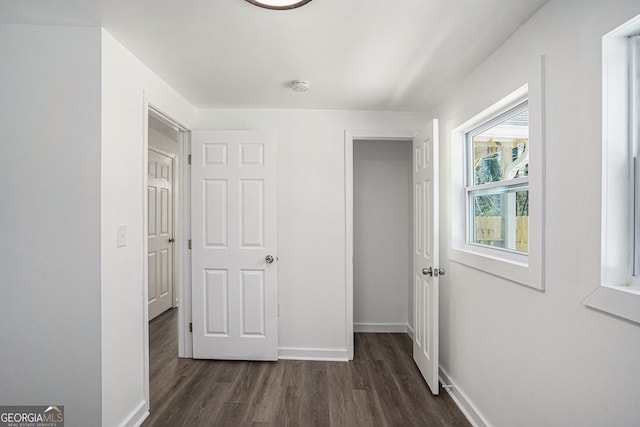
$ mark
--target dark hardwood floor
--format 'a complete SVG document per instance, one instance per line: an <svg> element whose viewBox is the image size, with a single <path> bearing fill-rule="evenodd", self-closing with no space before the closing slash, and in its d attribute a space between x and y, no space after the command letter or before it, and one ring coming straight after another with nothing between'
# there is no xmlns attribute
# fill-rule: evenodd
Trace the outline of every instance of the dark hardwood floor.
<svg viewBox="0 0 640 427"><path fill-rule="evenodd" d="M380 334L358 333L355 337L355 359L351 362L331 362L282 360L277 362L209 361L177 358L177 310L173 309L150 322L150 376L151 414L142 427L163 426L388 426L466 426L470 425L446 392L433 397L411 357L412 342L406 334Z"/></svg>

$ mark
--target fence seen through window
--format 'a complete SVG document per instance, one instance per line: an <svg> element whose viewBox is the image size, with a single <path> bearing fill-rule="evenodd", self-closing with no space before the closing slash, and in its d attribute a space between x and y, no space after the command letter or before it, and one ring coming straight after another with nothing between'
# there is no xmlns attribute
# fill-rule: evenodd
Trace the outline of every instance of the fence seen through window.
<svg viewBox="0 0 640 427"><path fill-rule="evenodd" d="M529 179L528 175L529 153L529 131L528 106L526 101L467 133L467 184L468 226L467 239L469 243L494 247L514 251L528 253L529 221Z"/></svg>

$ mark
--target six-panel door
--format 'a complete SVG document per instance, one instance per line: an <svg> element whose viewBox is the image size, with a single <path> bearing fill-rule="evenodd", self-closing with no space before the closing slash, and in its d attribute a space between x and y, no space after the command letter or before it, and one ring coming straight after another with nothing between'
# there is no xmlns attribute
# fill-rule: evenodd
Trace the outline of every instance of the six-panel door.
<svg viewBox="0 0 640 427"><path fill-rule="evenodd" d="M277 302L276 191L277 179L275 138L268 133L249 131L200 131L192 133L192 280L193 348L194 358L259 360L276 360L278 356L277 335ZM267 258L270 254L274 259L270 264Z"/></svg>
<svg viewBox="0 0 640 427"><path fill-rule="evenodd" d="M414 289L414 333L413 358L434 395L439 393L438 372L439 368L438 347L438 313L439 283L438 278L439 270L438 185L438 122L435 118L428 126L426 131L418 134L414 139L414 245L413 275Z"/></svg>
<svg viewBox="0 0 640 427"><path fill-rule="evenodd" d="M173 205L172 201L173 177L173 158L150 149L148 161L148 305L149 321L172 307L173 297L173 246L170 240L173 236Z"/></svg>

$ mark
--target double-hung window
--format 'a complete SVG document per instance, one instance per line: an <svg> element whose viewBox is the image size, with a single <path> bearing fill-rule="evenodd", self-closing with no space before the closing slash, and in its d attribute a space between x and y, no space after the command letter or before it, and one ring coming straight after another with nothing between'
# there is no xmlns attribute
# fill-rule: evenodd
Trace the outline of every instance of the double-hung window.
<svg viewBox="0 0 640 427"><path fill-rule="evenodd" d="M449 259L454 261L525 286L540 290L544 289L544 137L542 118L544 85L544 59L540 57L540 62L525 69L529 83L504 96L478 113L473 106L450 120L451 132L450 155L451 209Z"/></svg>
<svg viewBox="0 0 640 427"><path fill-rule="evenodd" d="M529 113L527 100L521 100L502 113L483 122L465 134L466 156L466 184L465 188L467 209L466 234L467 244L489 247L498 250L524 254L528 254L529 248Z"/></svg>
<svg viewBox="0 0 640 427"><path fill-rule="evenodd" d="M640 35L640 14L614 30L603 36L602 55L603 74L602 95L603 130L602 149L601 250L600 262L601 270L599 283L594 287L592 283L584 283L586 295L582 300L585 305L640 324L640 160Z"/></svg>

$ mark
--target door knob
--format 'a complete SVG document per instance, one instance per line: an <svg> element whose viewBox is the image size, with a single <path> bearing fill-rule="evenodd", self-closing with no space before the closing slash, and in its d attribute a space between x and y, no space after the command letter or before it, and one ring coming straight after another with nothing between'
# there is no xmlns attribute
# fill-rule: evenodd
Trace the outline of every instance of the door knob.
<svg viewBox="0 0 640 427"><path fill-rule="evenodd" d="M267 255L265 258L266 263L270 264L273 263L274 259L275 258L271 255Z"/></svg>
<svg viewBox="0 0 640 427"><path fill-rule="evenodd" d="M169 241L169 243L174 243L175 241L175 239L174 238L170 238Z"/></svg>
<svg viewBox="0 0 640 427"><path fill-rule="evenodd" d="M423 268L422 271L423 275L426 275L434 277L445 275L445 269L443 268L435 268L430 267L426 268Z"/></svg>

